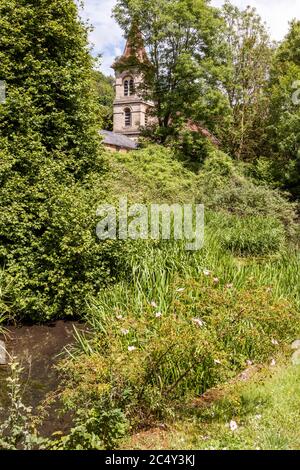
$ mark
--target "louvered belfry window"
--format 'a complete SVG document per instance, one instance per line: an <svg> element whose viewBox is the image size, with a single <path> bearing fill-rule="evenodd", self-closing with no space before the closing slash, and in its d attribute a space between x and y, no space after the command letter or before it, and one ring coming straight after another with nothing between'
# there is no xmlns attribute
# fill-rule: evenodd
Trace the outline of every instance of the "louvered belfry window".
<svg viewBox="0 0 300 470"><path fill-rule="evenodd" d="M125 120L125 126L127 127L131 126L131 112L130 108L125 108L124 112Z"/></svg>
<svg viewBox="0 0 300 470"><path fill-rule="evenodd" d="M134 95L134 80L131 78L126 78L124 82L124 96L127 96Z"/></svg>
<svg viewBox="0 0 300 470"><path fill-rule="evenodd" d="M129 89L130 95L133 95L134 93L134 80L132 79L130 79L129 84Z"/></svg>
<svg viewBox="0 0 300 470"><path fill-rule="evenodd" d="M129 96L129 80L125 80L124 83L124 96Z"/></svg>

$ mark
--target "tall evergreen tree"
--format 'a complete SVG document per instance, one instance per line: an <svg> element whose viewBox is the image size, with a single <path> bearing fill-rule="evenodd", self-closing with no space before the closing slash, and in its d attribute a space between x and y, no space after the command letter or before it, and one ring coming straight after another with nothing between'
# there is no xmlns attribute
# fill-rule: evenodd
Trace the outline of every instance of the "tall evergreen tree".
<svg viewBox="0 0 300 470"><path fill-rule="evenodd" d="M97 178L91 176L102 171L101 146L98 131L99 126L97 109L92 86L92 60L89 53L86 28L79 19L77 8L73 0L0 0L0 79L6 80L7 102L0 104L0 192L1 204L0 227L0 262L10 279L11 299L19 315L40 319L55 317L65 314L79 315L84 307L86 295L99 288L109 269L103 254L104 247L96 242L93 204L96 204L97 195L92 188Z"/></svg>

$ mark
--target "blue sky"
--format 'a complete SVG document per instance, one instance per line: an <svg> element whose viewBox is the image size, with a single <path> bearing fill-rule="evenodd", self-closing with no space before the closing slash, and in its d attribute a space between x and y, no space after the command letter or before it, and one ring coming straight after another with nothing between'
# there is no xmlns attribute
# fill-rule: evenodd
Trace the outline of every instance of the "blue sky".
<svg viewBox="0 0 300 470"><path fill-rule="evenodd" d="M122 36L122 32L116 23L111 17L111 12L116 0L84 0L85 6L82 15L85 19L89 19L90 23L94 26L94 30L90 35L90 41L93 46L93 54L102 54L102 63L101 70L108 75L114 73L110 67L113 62L115 56L120 55L124 47L124 39ZM292 18L296 18L300 19L300 0L232 0L233 3L240 7L244 7L250 5L256 8L269 28L272 38L276 40L282 39L288 30L288 23ZM215 6L220 6L224 3L223 0L211 0L211 4Z"/></svg>

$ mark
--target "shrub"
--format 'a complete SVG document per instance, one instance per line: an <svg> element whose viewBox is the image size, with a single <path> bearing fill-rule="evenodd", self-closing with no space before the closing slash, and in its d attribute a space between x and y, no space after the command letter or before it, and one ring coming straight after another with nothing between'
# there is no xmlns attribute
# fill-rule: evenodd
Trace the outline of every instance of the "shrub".
<svg viewBox="0 0 300 470"><path fill-rule="evenodd" d="M8 2L0 0L0 22L2 34L0 40L0 77L7 82L7 101L0 105L0 151L1 155L0 178L1 213L0 218L0 267L4 266L11 288L9 301L14 302L16 315L27 320L42 321L67 315L78 316L83 313L87 293L95 293L111 276L111 263L107 245L96 243L94 212L103 195L98 184L103 169L102 152L99 134L99 115L92 85L93 75L92 68L93 62L88 50L86 29L78 17L77 8L73 0L42 0L38 2L21 0Z"/></svg>
<svg viewBox="0 0 300 470"><path fill-rule="evenodd" d="M118 440L124 436L128 428L128 424L125 415L121 410L116 408L107 409L106 404L101 399L98 403L94 403L91 409L81 408L76 411L75 424L70 430L67 435L48 443L48 447L52 450L95 450L108 449L112 450L116 447Z"/></svg>
<svg viewBox="0 0 300 470"><path fill-rule="evenodd" d="M271 189L264 184L259 185L253 180L244 176L242 167L235 165L231 159L225 154L219 151L214 151L211 155L205 162L197 178L197 201L205 204L206 208L215 211L226 212L241 217L249 216L252 217L266 217L276 219L282 223L286 230L287 236L294 238L297 234L297 206L287 200L285 196L276 189Z"/></svg>
<svg viewBox="0 0 300 470"><path fill-rule="evenodd" d="M164 202L190 202L194 199L195 179L195 175L191 172L185 169L181 163L174 158L174 153L169 149L159 145L149 145L145 148L142 148L131 152L114 154L113 160L110 153L107 158L107 164L109 171L105 183L109 197L115 199L125 194L130 201L148 203L153 202L157 203Z"/></svg>
<svg viewBox="0 0 300 470"><path fill-rule="evenodd" d="M25 207L15 200L14 211L24 215L24 220L19 224L12 216L11 212L2 215L2 220L5 225L3 236L10 231L11 242L4 245L0 251L2 259L6 260L6 276L10 285L5 297L13 304L14 313L24 321L44 321L61 317L79 317L84 314L87 296L95 293L114 278L117 270L117 243L109 241L101 242L96 238L96 209L101 193L90 184L72 183L68 188L63 184L57 184L54 177L49 174L47 178L48 184L49 198L44 197L37 184L31 194L32 201Z"/></svg>

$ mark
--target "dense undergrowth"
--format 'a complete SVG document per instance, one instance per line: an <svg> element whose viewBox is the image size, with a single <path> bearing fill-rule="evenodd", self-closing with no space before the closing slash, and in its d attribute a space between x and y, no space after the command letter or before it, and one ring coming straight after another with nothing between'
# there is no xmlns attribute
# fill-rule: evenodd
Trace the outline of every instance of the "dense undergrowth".
<svg viewBox="0 0 300 470"><path fill-rule="evenodd" d="M287 188L299 199L298 109L291 100L292 84L299 74L298 42L299 22L292 22L289 34L272 58L273 49L261 21L252 9L241 12L227 4L220 17L203 2L160 2L161 8L150 2L146 17L144 1L118 2L114 15L123 27L130 17L139 22L146 40L156 36L157 69L148 83L145 60L142 73L149 96L157 105L158 128L148 129L148 137L162 145L149 144L145 135L140 149L126 154L105 152L98 129L109 124L113 90L95 71L88 44L89 29L79 17L78 3L71 0L0 0L0 77L5 83L5 99L0 102L0 334L7 323L43 323L60 319L78 319L87 324L87 334L76 332L76 343L57 366L63 379L54 397L73 420L72 428L63 436L60 431L46 439L39 436L39 418L22 400L22 367L11 357L8 381L8 416L0 425L0 447L7 449L35 448L70 449L116 448L124 435L162 420L174 420L186 405L209 388L226 383L250 363L268 362L280 352L284 356L290 342L299 336L300 293L299 206L277 188ZM203 249L188 252L182 240L99 240L96 233L100 204L118 204L119 197L126 197L129 203L189 203L205 205L205 237ZM248 40L249 23L258 42ZM138 67L129 57L124 70ZM220 24L222 14L228 15L229 24ZM225 437L215 447L228 445ZM177 86L167 92L170 81ZM165 46L174 42L172 53Z"/></svg>
<svg viewBox="0 0 300 470"><path fill-rule="evenodd" d="M299 256L296 249L297 231L297 214L294 206L278 192L247 178L240 167L234 165L228 157L215 151L198 175L183 170L167 149L151 147L128 155L118 155L107 163L113 168L111 179L107 180L108 200L116 201L116 195L127 195L131 202L155 201L155 196L160 195L159 201L174 202L177 194L180 201L210 201L206 215L205 245L200 251L186 252L183 242L153 240L128 242L123 253L119 281L89 300L86 318L90 329L89 335L77 334L77 346L61 364L65 387L62 398L66 408L76 413L85 437L84 444L75 428L71 438L64 441L63 448L94 445L113 448L125 433L154 423L158 420L174 418L177 410L212 386L226 382L249 364L267 361L279 351L284 352L291 341L300 334L299 309L300 302L299 279ZM102 434L97 433L97 426L101 426ZM95 445L95 435L99 439Z"/></svg>
<svg viewBox="0 0 300 470"><path fill-rule="evenodd" d="M299 275L300 259L297 250L297 208L277 191L246 177L242 167L233 163L230 158L214 150L198 175L184 168L169 150L155 145L127 154L116 154L105 157L106 172L101 191L101 198L105 193L105 201L117 204L119 196L126 196L129 202L204 202L206 207L205 222L205 242L202 250L188 252L183 241L142 240L122 242L117 245L117 275L104 287L99 287L97 295L88 295L85 299L86 308L78 313L88 324L89 334L76 333L77 344L59 366L63 380L60 395L64 408L74 414L74 426L68 435L53 439L44 445L59 449L88 448L114 448L127 432L155 424L156 420L175 419L178 411L194 397L219 384L225 383L250 364L269 361L280 350L283 354L290 342L300 334L299 308L300 304ZM1 303L9 316L14 306L8 302L10 285L3 273Z"/></svg>

